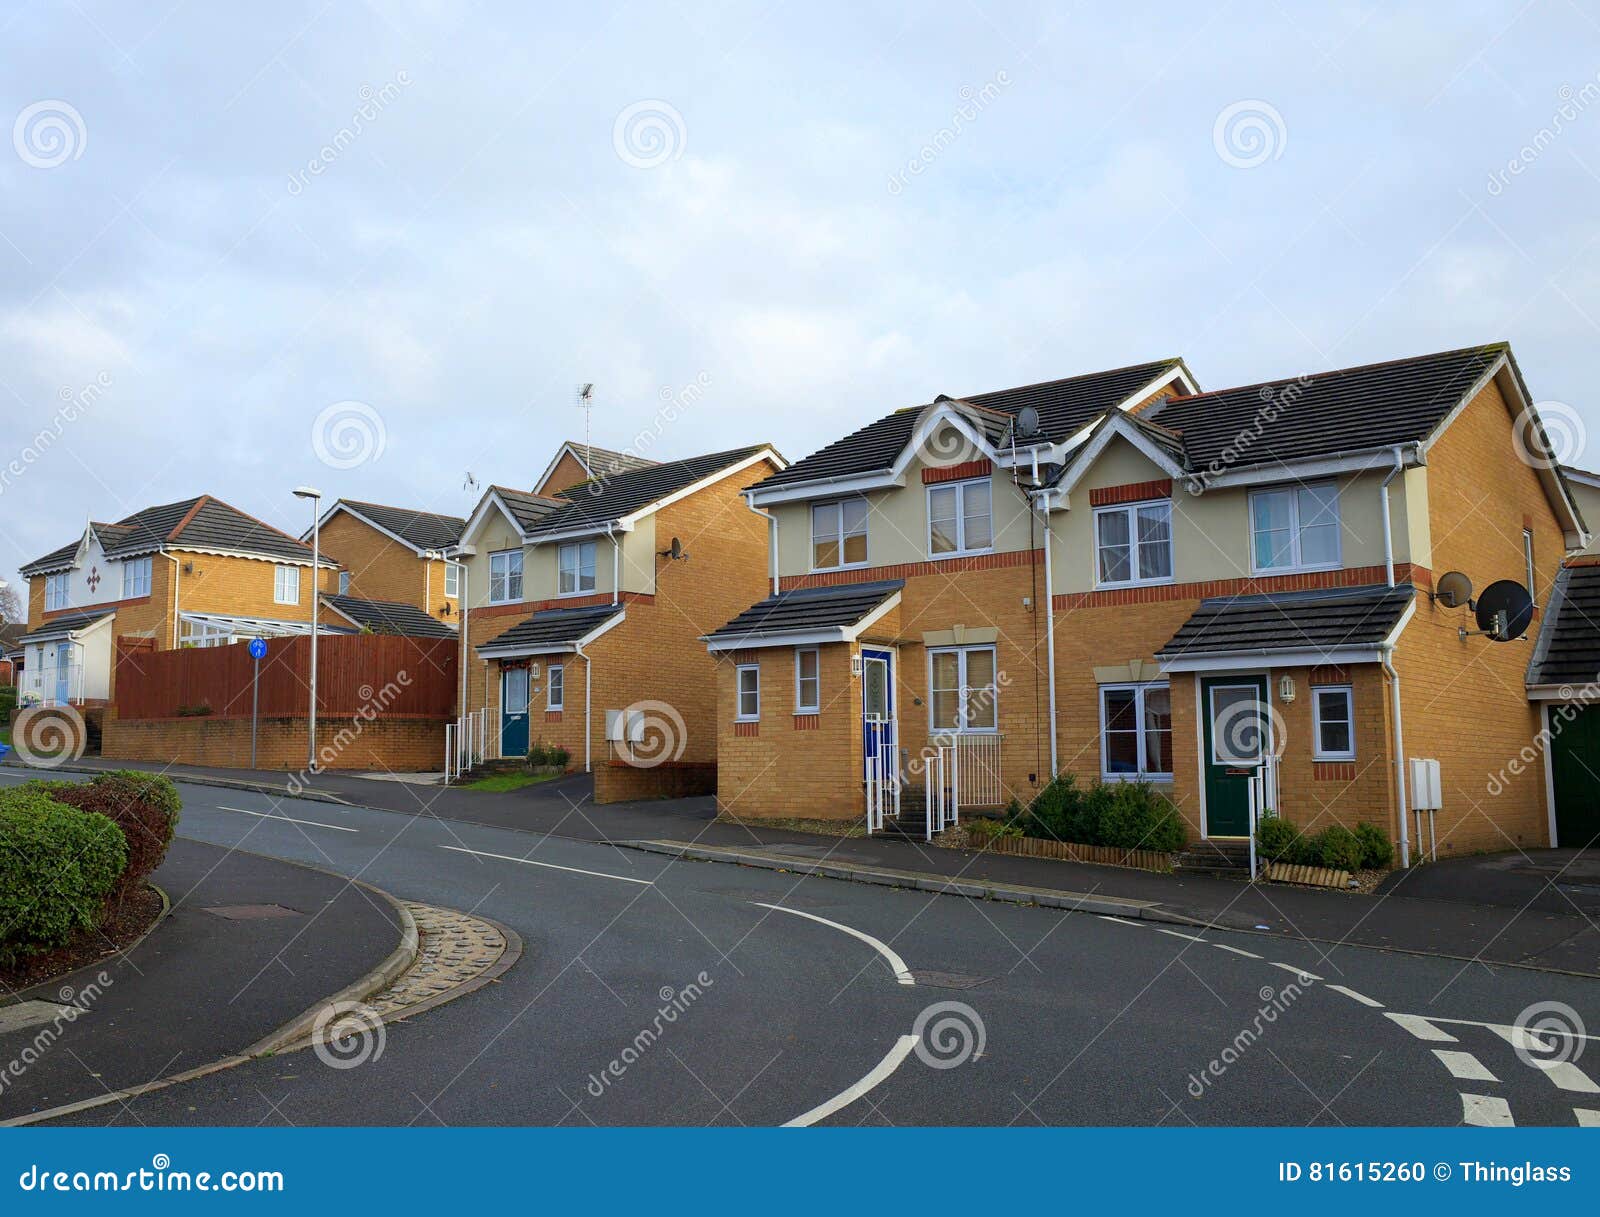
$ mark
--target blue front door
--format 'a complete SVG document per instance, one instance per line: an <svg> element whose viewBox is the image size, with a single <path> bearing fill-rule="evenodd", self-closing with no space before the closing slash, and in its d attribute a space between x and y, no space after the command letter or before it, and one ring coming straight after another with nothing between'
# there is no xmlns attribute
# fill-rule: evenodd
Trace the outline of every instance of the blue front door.
<svg viewBox="0 0 1600 1217"><path fill-rule="evenodd" d="M55 699L58 704L67 704L71 699L71 671L73 650L71 642L61 642L57 645L56 656L56 690Z"/></svg>
<svg viewBox="0 0 1600 1217"><path fill-rule="evenodd" d="M867 762L875 756L882 760L881 773L897 773L898 759L895 752L893 666L894 652L862 648L862 698L864 753L863 764L865 773Z"/></svg>
<svg viewBox="0 0 1600 1217"><path fill-rule="evenodd" d="M529 669L525 666L503 668L501 675L501 756L508 758L526 756L529 749Z"/></svg>

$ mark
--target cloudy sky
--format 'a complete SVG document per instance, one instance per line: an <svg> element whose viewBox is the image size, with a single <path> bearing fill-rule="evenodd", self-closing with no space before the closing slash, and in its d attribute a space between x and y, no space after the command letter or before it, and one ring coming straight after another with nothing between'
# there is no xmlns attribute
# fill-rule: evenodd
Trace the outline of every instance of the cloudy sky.
<svg viewBox="0 0 1600 1217"><path fill-rule="evenodd" d="M795 458L897 406L1182 354L1205 388L1509 338L1535 393L1575 418L1569 456L1600 465L1592 366L1600 321L1600 6L1593 3L1019 5L598 3L576 12L431 0L252 4L15 3L0 21L0 117L13 125L0 151L0 579L100 519L207 491L292 532L308 523L291 487L466 514L465 478L528 487L561 439L583 432L575 385L595 383L594 442L672 457L765 439Z"/></svg>

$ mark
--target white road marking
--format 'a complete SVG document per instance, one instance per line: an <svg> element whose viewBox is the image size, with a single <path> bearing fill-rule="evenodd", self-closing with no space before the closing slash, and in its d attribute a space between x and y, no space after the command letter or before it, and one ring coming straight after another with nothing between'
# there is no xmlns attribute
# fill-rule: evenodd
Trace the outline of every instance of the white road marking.
<svg viewBox="0 0 1600 1217"><path fill-rule="evenodd" d="M1434 1049L1433 1053L1456 1079L1464 1080L1497 1082L1500 1080L1474 1056L1469 1052L1440 1049Z"/></svg>
<svg viewBox="0 0 1600 1217"><path fill-rule="evenodd" d="M1600 1087L1583 1071L1571 1062L1544 1062L1536 1059L1528 1062L1541 1071L1558 1087L1569 1092L1588 1094L1600 1094Z"/></svg>
<svg viewBox="0 0 1600 1217"><path fill-rule="evenodd" d="M224 806L219 806L218 810L227 811L254 816L259 818L352 833L358 833L358 829L319 822L299 819L271 813L266 813L240 808Z"/></svg>
<svg viewBox="0 0 1600 1217"><path fill-rule="evenodd" d="M1600 1127L1600 1110L1575 1108L1574 1113L1579 1127Z"/></svg>
<svg viewBox="0 0 1600 1217"><path fill-rule="evenodd" d="M1172 930L1160 927L1153 927L1160 933L1198 943L1205 943L1209 941L1201 937Z"/></svg>
<svg viewBox="0 0 1600 1217"><path fill-rule="evenodd" d="M494 853L447 845L443 845L439 848L485 858L489 858L561 871L611 879L647 886L653 885L654 880L645 880L603 872L589 870Z"/></svg>
<svg viewBox="0 0 1600 1217"><path fill-rule="evenodd" d="M1587 1034L1569 1030L1560 1034L1552 1032L1533 1032L1529 1029L1478 1020L1458 1019L1429 1016L1430 1022L1479 1027L1491 1030L1515 1046L1519 1043L1532 1051L1550 1051L1549 1041L1568 1039L1581 1039L1600 1042L1600 1035ZM1533 1037L1542 1035L1543 1041Z"/></svg>
<svg viewBox="0 0 1600 1217"><path fill-rule="evenodd" d="M896 1071L919 1042L918 1036L906 1034L900 1037L893 1048L867 1075L839 1094L820 1105L785 1123L784 1127L804 1127L812 1125L847 1106L880 1084ZM773 909L779 906L765 906Z"/></svg>
<svg viewBox="0 0 1600 1217"><path fill-rule="evenodd" d="M1341 994L1371 1008L1383 1008L1383 1003L1341 985L1329 983L1325 985L1327 989Z"/></svg>
<svg viewBox="0 0 1600 1217"><path fill-rule="evenodd" d="M1431 1042L1458 1042L1457 1038L1440 1029L1430 1020L1417 1015L1395 1013L1386 1011L1387 1017L1419 1039Z"/></svg>
<svg viewBox="0 0 1600 1217"><path fill-rule="evenodd" d="M1145 928L1143 923L1129 920L1112 915L1098 914L1097 916L1101 919L1120 924L1141 928Z"/></svg>
<svg viewBox="0 0 1600 1217"><path fill-rule="evenodd" d="M1210 944L1223 950L1248 958L1258 960L1264 958L1259 955L1228 944L1217 942Z"/></svg>
<svg viewBox="0 0 1600 1217"><path fill-rule="evenodd" d="M1498 1097L1462 1093L1463 1114L1462 1118L1463 1124L1482 1127L1514 1127L1514 1120L1506 1100Z"/></svg>
<svg viewBox="0 0 1600 1217"><path fill-rule="evenodd" d="M751 902L761 907L801 917L836 929L870 945L888 961L899 983L903 985L914 985L915 981L903 959L885 943L863 932L846 925L806 912L778 905L759 902Z"/></svg>
<svg viewBox="0 0 1600 1217"><path fill-rule="evenodd" d="M1300 978L1311 981L1322 981L1322 977L1297 966L1274 961L1269 961L1271 965L1296 974Z"/></svg>

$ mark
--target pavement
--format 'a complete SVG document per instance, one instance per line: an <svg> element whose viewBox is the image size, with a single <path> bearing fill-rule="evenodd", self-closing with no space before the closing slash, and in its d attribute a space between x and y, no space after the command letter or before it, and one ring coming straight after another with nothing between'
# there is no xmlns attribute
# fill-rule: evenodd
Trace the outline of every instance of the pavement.
<svg viewBox="0 0 1600 1217"><path fill-rule="evenodd" d="M838 838L753 825L718 823L712 797L594 805L591 778L581 774L504 793L376 781L352 774L315 774L308 796L404 814L609 844L648 841L783 854L810 865L822 862L911 873L927 879L1008 885L1064 893L1061 903L1093 896L1153 904L1176 919L1299 938L1600 976L1600 861L1553 850L1448 860L1392 875L1376 897L1190 875L1165 875L1124 868L941 848L885 838ZM165 767L169 776L282 794L289 778L283 772ZM85 760L86 768L116 767L116 762Z"/></svg>
<svg viewBox="0 0 1600 1217"><path fill-rule="evenodd" d="M309 1052L263 1058L54 1122L66 1124L328 1125L411 1124L1235 1125L1586 1124L1600 1119L1593 1029L1600 1028L1600 980L1274 936L946 896L753 867L707 864L555 834L183 784L185 838L362 877L400 898L495 919L528 946L520 963L462 999L387 1024L373 1051L336 1066ZM1566 1010L1580 1029L1559 1065L1527 1051L1515 1030L1548 1009Z"/></svg>
<svg viewBox="0 0 1600 1217"><path fill-rule="evenodd" d="M172 900L170 913L132 949L20 993L4 995L0 1013L21 1002L71 1003L84 1012L66 1019L55 1017L0 1035L0 1120L93 1098L206 1065L246 1049L380 964L397 947L401 921L388 899L344 876L179 836L153 878ZM31 1061L22 1055L41 1032L50 1032L47 1049ZM259 916L251 906L269 906L273 916ZM5 1071L12 1062L21 1065L19 1077Z"/></svg>

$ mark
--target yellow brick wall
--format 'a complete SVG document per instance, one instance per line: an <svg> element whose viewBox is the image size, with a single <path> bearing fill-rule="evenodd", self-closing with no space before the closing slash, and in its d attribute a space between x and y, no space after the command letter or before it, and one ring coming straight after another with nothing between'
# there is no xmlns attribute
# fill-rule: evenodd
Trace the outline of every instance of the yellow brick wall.
<svg viewBox="0 0 1600 1217"><path fill-rule="evenodd" d="M459 611L459 600L444 596L444 561L421 559L412 548L396 541L342 510L321 529L322 552L340 562L350 574L348 594L359 598L402 603L418 607L438 619L453 623ZM330 590L338 590L337 578Z"/></svg>
<svg viewBox="0 0 1600 1217"><path fill-rule="evenodd" d="M1396 649L1395 664L1401 675L1404 742L1408 757L1433 757L1440 760L1444 807L1437 817L1440 855L1547 845L1549 834L1543 763L1493 782L1514 755L1534 740L1539 728L1539 709L1526 699L1525 675L1534 642L1496 643L1482 637L1458 638L1458 627L1476 628L1468 612L1434 606L1423 596ZM1453 569L1467 573L1478 592L1497 579L1526 579L1522 535L1525 525L1534 529L1536 603L1545 604L1564 552L1563 534L1534 470L1517 460L1511 417L1499 388L1491 383L1452 424L1429 453L1429 507L1436 575ZM1531 635L1543 624L1538 614Z"/></svg>
<svg viewBox="0 0 1600 1217"><path fill-rule="evenodd" d="M534 493L553 496L570 487L589 480L590 476L579 462L569 452L565 452L545 480L539 486L534 488Z"/></svg>
<svg viewBox="0 0 1600 1217"><path fill-rule="evenodd" d="M206 718L123 721L108 714L103 727L101 756L109 759L151 761L234 768L249 768L251 756L250 719ZM380 719L363 725L358 736L350 719L318 720L318 748L329 749L324 768L365 772L430 772L442 768L445 719ZM268 718L258 724L256 755L257 768L297 771L308 765L306 720L302 718Z"/></svg>

